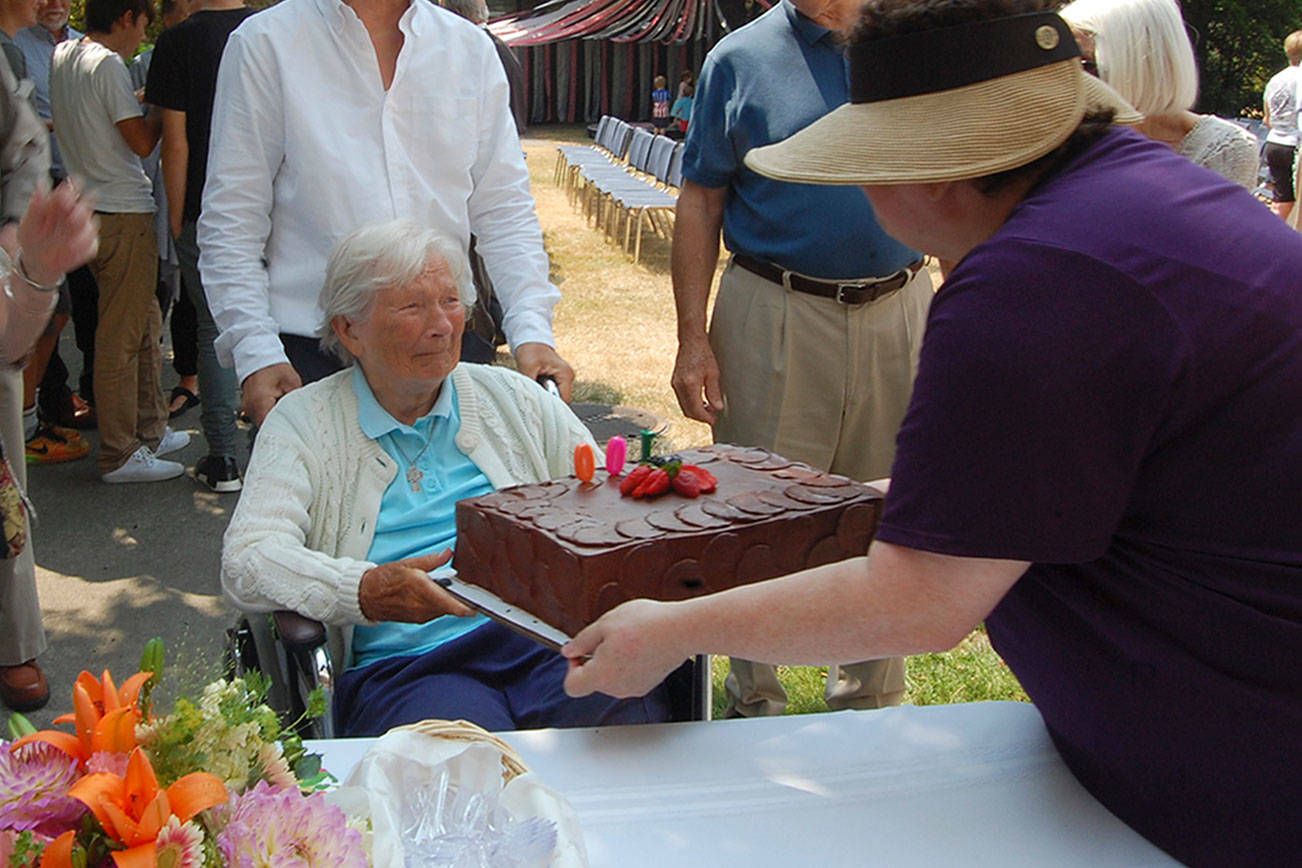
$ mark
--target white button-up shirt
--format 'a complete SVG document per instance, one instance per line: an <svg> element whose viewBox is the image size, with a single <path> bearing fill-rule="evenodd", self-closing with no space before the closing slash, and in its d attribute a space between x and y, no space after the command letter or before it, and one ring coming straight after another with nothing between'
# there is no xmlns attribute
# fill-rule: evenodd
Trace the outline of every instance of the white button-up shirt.
<svg viewBox="0 0 1302 868"><path fill-rule="evenodd" d="M233 364L239 380L266 366L287 361L278 334L315 335L324 318L317 304L329 252L346 234L361 224L400 217L416 219L466 246L473 232L504 311L503 329L512 346L535 341L552 344L551 316L560 293L551 283L527 173L509 108L507 81L490 39L479 28L425 0L414 0L398 22L404 38L391 87L383 89L376 54L364 25L350 7L336 0L287 0L246 20L229 38L218 76L208 168L198 232L204 288L219 331L216 348L223 365Z"/></svg>

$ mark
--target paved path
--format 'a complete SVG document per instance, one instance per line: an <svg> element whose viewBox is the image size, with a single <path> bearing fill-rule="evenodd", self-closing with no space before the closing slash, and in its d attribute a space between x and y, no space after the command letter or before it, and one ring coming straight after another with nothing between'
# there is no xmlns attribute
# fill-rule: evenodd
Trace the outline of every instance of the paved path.
<svg viewBox="0 0 1302 868"><path fill-rule="evenodd" d="M30 493L40 517L34 533L39 589L50 649L39 659L50 680L53 698L45 709L28 715L38 727L48 726L53 717L71 710L71 684L83 668L97 675L107 667L119 682L136 671L144 641L158 635L166 641L173 687L193 687L220 675L224 630L234 622L235 610L221 596L219 573L221 538L239 495L211 493L188 476L160 483L114 485L102 484L96 473L92 456L68 464L29 467ZM575 408L602 443L612 433L635 434L637 429L656 420L635 410L583 404ZM189 469L207 452L199 427L199 407L173 421L173 427L192 433L191 445L168 459L181 460ZM75 372L81 357L67 340L60 349ZM176 376L165 362L164 387L170 391ZM247 466L247 437L241 436L240 467ZM96 432L83 432L97 446Z"/></svg>

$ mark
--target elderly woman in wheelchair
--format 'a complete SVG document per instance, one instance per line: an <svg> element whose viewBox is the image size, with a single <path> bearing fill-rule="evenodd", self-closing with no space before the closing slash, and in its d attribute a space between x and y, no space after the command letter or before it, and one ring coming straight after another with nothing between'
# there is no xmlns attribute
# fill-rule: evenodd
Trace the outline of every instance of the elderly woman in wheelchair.
<svg viewBox="0 0 1302 868"><path fill-rule="evenodd" d="M427 572L448 563L455 538L454 503L508 485L541 481L569 472L575 445L592 437L565 404L523 376L499 367L459 363L462 329L473 292L461 248L413 222L401 220L361 227L339 243L329 262L320 304L325 314L321 345L350 364L343 371L283 396L259 431L241 498L224 539L222 579L225 593L244 611L292 610L330 625L337 659L349 663L335 685L335 731L342 736L375 735L395 726L428 718L468 719L491 730L659 721L669 716L663 688L645 699L567 698L562 689L566 660L466 608L430 579Z"/></svg>

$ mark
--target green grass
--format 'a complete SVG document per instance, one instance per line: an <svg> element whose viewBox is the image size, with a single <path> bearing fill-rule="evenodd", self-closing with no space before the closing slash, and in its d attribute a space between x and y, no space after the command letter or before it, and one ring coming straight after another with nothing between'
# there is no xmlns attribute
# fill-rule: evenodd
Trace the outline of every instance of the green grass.
<svg viewBox="0 0 1302 868"><path fill-rule="evenodd" d="M918 655L908 658L905 704L930 705L993 700L1030 701L1011 671L991 647L983 627L979 627L950 652ZM822 694L828 667L778 666L779 677L787 691L789 700L785 714L803 714L829 711ZM724 680L728 672L729 660L725 656L712 659L713 711L715 718L723 717L726 701Z"/></svg>

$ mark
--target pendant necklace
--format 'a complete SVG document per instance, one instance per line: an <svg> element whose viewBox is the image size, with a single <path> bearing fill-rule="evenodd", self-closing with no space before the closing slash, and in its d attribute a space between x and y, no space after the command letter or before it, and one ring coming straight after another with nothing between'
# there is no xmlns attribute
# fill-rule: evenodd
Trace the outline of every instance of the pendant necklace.
<svg viewBox="0 0 1302 868"><path fill-rule="evenodd" d="M435 426L431 425L430 431L424 444L413 459L409 459L409 467L405 476L413 493L420 493L422 489L421 485L424 475L417 465L418 461L431 444ZM393 437L393 444L403 458L407 460L407 455L400 445L398 437Z"/></svg>

